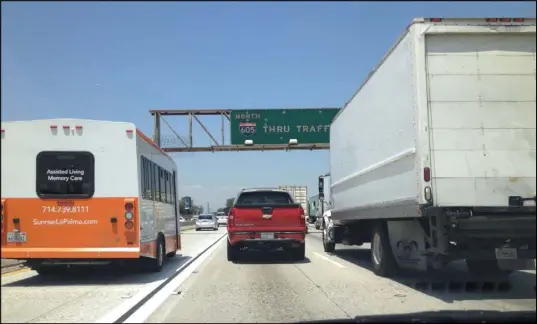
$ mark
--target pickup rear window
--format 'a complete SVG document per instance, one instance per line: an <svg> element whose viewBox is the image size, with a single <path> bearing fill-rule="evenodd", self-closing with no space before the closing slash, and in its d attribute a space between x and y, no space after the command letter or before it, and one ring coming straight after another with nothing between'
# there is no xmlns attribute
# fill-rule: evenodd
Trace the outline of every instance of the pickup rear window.
<svg viewBox="0 0 537 324"><path fill-rule="evenodd" d="M236 204L241 205L248 205L271 204L294 204L292 197L288 193L284 192L272 191L256 191L252 192L243 192L237 200Z"/></svg>
<svg viewBox="0 0 537 324"><path fill-rule="evenodd" d="M88 198L94 195L94 167L95 169L94 156L89 152L62 152L43 151L38 154L36 158L36 187L37 195L41 198L59 198L64 197L75 198Z"/></svg>

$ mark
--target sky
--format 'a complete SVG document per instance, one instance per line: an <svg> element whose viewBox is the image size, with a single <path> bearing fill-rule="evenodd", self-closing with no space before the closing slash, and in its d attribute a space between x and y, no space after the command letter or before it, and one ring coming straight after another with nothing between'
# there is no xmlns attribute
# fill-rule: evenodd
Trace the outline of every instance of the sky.
<svg viewBox="0 0 537 324"><path fill-rule="evenodd" d="M342 107L415 17L535 17L535 2L347 2L219 2L3 2L1 6L1 106L2 120L24 120L54 118L80 118L132 122L147 135L153 136L153 120L149 109L240 109ZM179 196L192 196L194 202L214 210L224 206L226 198L235 196L241 188L286 185L307 185L309 197L317 194L317 177L329 171L328 151L260 152L172 153L179 169ZM186 117L167 117L167 121L180 136L188 137L188 125ZM209 146L210 140L200 127L194 127L194 146ZM213 134L219 134L221 119L206 117L201 120ZM170 140L174 133L163 125L162 136Z"/></svg>

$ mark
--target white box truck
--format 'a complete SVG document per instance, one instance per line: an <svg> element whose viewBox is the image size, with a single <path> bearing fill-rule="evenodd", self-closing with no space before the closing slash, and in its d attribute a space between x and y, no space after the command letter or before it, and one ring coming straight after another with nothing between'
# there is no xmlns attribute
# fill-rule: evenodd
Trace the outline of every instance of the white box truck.
<svg viewBox="0 0 537 324"><path fill-rule="evenodd" d="M278 189L284 190L292 194L296 201L301 205L304 210L306 214L307 217L308 215L308 203L307 186L304 185L296 186L280 185L282 186L278 186Z"/></svg>
<svg viewBox="0 0 537 324"><path fill-rule="evenodd" d="M481 275L503 275L532 265L536 255L536 26L534 18L450 19L419 19L414 20L332 122L330 130L331 217L323 220L323 243L325 251L334 252L336 242L351 245L371 244L371 256L374 272L381 276L392 276L401 268L420 270L441 269L454 260L465 260L470 272Z"/></svg>

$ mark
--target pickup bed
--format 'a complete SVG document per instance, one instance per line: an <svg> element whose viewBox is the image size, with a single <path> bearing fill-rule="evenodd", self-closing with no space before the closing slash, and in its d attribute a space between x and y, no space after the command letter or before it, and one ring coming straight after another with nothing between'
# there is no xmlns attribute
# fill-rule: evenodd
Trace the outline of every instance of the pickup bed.
<svg viewBox="0 0 537 324"><path fill-rule="evenodd" d="M305 237L306 233L305 214L301 205L295 202L292 196L286 191L274 189L245 189L240 192L236 199L233 207L229 213L227 226L228 234L227 255L229 261L236 261L241 252L248 249L261 250L270 250L283 249L290 254L294 260L303 260L305 256Z"/></svg>

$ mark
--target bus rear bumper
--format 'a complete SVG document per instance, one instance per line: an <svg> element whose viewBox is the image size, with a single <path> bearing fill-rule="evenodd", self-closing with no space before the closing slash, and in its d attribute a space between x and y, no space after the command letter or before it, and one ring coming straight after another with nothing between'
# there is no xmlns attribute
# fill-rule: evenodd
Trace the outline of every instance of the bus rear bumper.
<svg viewBox="0 0 537 324"><path fill-rule="evenodd" d="M1 259L19 259L23 260L40 259L84 259L88 260L95 259L136 259L140 257L140 247L125 247L103 248L13 248L3 247L1 250Z"/></svg>

